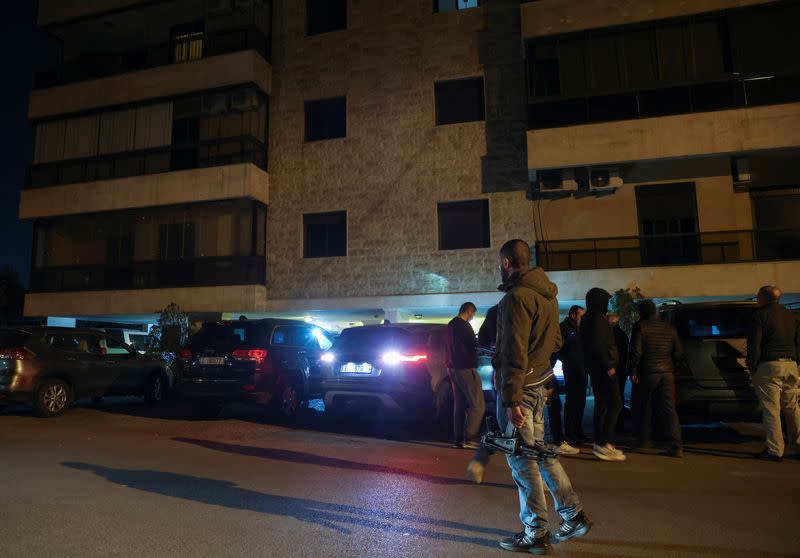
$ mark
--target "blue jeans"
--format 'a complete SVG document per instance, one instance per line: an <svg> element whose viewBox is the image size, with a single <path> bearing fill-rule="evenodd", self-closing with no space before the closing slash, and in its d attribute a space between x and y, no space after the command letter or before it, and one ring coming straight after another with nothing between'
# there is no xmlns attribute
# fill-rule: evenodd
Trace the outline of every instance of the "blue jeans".
<svg viewBox="0 0 800 558"><path fill-rule="evenodd" d="M548 514L546 498L542 484L542 479L552 495L558 512L564 520L571 520L583 510L580 500L558 458L549 457L540 462L518 456L507 456L507 461L512 471L512 475L518 488L520 504L520 519L528 535L542 537L548 530ZM522 410L525 416L525 423L518 431L525 444L532 445L537 441L543 441L545 434L543 415L547 395L544 387L526 387L523 393ZM498 406L498 420L501 430L505 430L508 420L505 409Z"/></svg>

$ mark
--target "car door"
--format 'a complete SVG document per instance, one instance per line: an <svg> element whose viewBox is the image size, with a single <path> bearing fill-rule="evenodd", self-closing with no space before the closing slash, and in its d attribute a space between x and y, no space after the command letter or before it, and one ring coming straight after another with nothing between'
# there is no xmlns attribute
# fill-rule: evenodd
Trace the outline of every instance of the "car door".
<svg viewBox="0 0 800 558"><path fill-rule="evenodd" d="M317 396L321 394L322 368L320 358L323 352L327 351L333 345L333 341L328 333L316 326L304 326L300 328L301 340L302 346L298 352L298 358L305 356L306 364L308 368L308 384L309 396Z"/></svg>
<svg viewBox="0 0 800 558"><path fill-rule="evenodd" d="M99 339L100 351L103 357L103 364L107 367L111 382L108 388L108 395L138 395L142 393L150 371L143 365L132 348L114 338L102 335Z"/></svg>
<svg viewBox="0 0 800 558"><path fill-rule="evenodd" d="M274 362L280 371L307 371L307 366L306 349L303 343L303 332L301 326L287 325L278 325L273 329L271 344L271 350L275 358Z"/></svg>
<svg viewBox="0 0 800 558"><path fill-rule="evenodd" d="M440 383L447 377L446 356L446 328L434 328L430 333L427 340L427 348L428 354L427 365L431 377L432 389L435 392Z"/></svg>
<svg viewBox="0 0 800 558"><path fill-rule="evenodd" d="M49 334L46 343L53 352L53 358L58 360L56 370L68 376L73 388L73 400L88 397L95 397L103 395L108 379L106 372L103 367L96 336L77 332L61 331Z"/></svg>

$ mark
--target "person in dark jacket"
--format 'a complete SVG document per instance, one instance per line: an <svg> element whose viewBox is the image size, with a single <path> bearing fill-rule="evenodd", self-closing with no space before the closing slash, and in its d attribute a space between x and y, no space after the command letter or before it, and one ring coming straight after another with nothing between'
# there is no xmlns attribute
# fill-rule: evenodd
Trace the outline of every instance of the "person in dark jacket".
<svg viewBox="0 0 800 558"><path fill-rule="evenodd" d="M569 308L568 316L560 323L560 330L562 338L562 347L555 357L561 361L565 381L566 393L564 408L564 427L566 441L573 446L580 446L586 439L582 428L586 398L588 376L584 367L583 351L579 335L579 327L585 311L581 306L575 305Z"/></svg>
<svg viewBox="0 0 800 558"><path fill-rule="evenodd" d="M673 457L682 457L682 444L680 426L675 404L675 383L674 376L675 362L684 359L682 346L676 328L660 319L655 304L650 300L644 300L639 305L638 310L640 319L634 326L632 333L629 366L630 377L635 386L634 409L634 420L636 424L640 447L646 449L652 446L651 436L652 428L652 409L654 405L660 416L660 422L666 427L671 445L666 454Z"/></svg>
<svg viewBox="0 0 800 558"><path fill-rule="evenodd" d="M503 283L499 288L506 293L499 305L496 361L499 372L500 411L497 418L503 431L512 424L525 444L533 446L544 441L543 412L547 396L545 385L553 376L550 361L551 356L560 349L561 342L558 318L557 288L540 268L530 268L530 247L523 240L515 239L506 243L500 250L500 265ZM543 479L551 493L562 522L552 538L559 542L586 535L592 524L582 510L582 504L558 458L547 457L539 460L508 454L507 459L519 491L520 517L524 527L521 532L500 542L500 546L506 550L539 554L546 553L549 543L547 500L542 489Z"/></svg>
<svg viewBox="0 0 800 558"><path fill-rule="evenodd" d="M629 374L628 370L629 350L630 342L628 336L620 325L620 318L618 314L614 313L608 313L608 319L613 331L618 353L618 365L616 369L616 375L619 388L621 400L624 408L625 394L625 388ZM624 419L622 411L617 421L616 432L624 432Z"/></svg>
<svg viewBox="0 0 800 558"><path fill-rule="evenodd" d="M485 402L480 378L477 371L476 341L474 331L470 323L477 310L473 303L467 302L460 307L458 316L452 319L447 326L446 345L446 362L453 392L453 445L459 447L478 448L478 439L485 411Z"/></svg>
<svg viewBox="0 0 800 558"><path fill-rule="evenodd" d="M798 406L798 391L800 387L797 364L800 350L800 329L796 318L780 304L781 290L774 286L764 286L759 291L757 297L759 308L754 312L748 336L747 351L747 361L753 383L762 411L762 419L766 433L766 449L755 457L775 461L781 461L785 448L781 424L781 411L783 411L789 443L797 448L800 443L800 410Z"/></svg>
<svg viewBox="0 0 800 558"><path fill-rule="evenodd" d="M580 339L582 343L585 366L590 377L594 396L594 441L593 452L599 459L607 461L624 461L627 457L611 443L618 417L622 407L616 375L619 357L612 329L607 319L607 307L612 295L600 288L592 288L587 292L586 299L587 312L582 318Z"/></svg>
<svg viewBox="0 0 800 558"><path fill-rule="evenodd" d="M498 306L494 305L488 309L484 321L479 329L478 336L478 346L489 351L494 351L496 346L497 326L497 312Z"/></svg>

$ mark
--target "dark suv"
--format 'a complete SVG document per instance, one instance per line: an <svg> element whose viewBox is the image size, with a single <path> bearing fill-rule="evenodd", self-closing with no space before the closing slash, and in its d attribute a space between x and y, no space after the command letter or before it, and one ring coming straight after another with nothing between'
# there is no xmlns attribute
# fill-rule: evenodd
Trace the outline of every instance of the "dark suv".
<svg viewBox="0 0 800 558"><path fill-rule="evenodd" d="M452 418L452 389L445 362L445 342L446 324L395 324L357 327L345 329L328 352L322 356L324 367L322 390L326 410L334 414L359 413L364 406L374 405L407 419L415 419L431 425L441 434L448 434ZM491 380L492 369L487 357L481 357L478 369L486 399L493 399Z"/></svg>
<svg viewBox="0 0 800 558"><path fill-rule="evenodd" d="M228 321L204 324L201 330L191 337L174 364L177 375L177 390L181 398L192 401L195 413L204 416L216 416L226 402L253 402L270 407L283 418L293 418L309 401L320 394L319 358L323 351L331 347L334 336L317 326L296 320L263 319Z"/></svg>
<svg viewBox="0 0 800 558"><path fill-rule="evenodd" d="M159 358L140 354L128 345L97 331L50 327L35 327L15 329L0 329L0 400L31 402L41 416L50 417L61 414L73 400L111 395L143 395L150 404L161 401L172 385L172 374L169 366Z"/></svg>

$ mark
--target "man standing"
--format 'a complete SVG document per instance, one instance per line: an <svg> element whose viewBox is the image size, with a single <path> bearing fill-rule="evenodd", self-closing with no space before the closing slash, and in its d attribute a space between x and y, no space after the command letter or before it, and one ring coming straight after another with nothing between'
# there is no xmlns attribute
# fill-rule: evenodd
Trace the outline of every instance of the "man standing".
<svg viewBox="0 0 800 558"><path fill-rule="evenodd" d="M630 353L629 367L630 377L636 391L634 407L634 421L637 425L640 447L646 449L652 446L651 436L652 426L652 406L656 407L660 417L660 421L667 429L671 444L666 454L672 457L682 457L682 446L680 424L675 405L675 382L674 377L675 361L683 360L683 351L677 331L672 325L660 320L655 304L650 300L643 300L638 308L640 318L633 328Z"/></svg>
<svg viewBox="0 0 800 558"><path fill-rule="evenodd" d="M516 239L505 243L499 252L500 268L503 282L499 289L506 293L498 307L497 358L501 412L497 414L501 429L505 430L511 422L524 442L531 445L544 440L543 411L547 397L545 385L553 375L549 358L561 347L558 320L557 288L540 268L530 269L530 248L526 242ZM592 524L582 510L582 505L558 459L550 456L540 460L508 455L507 460L519 491L520 519L524 528L520 533L499 542L505 550L545 554L549 545L548 517L547 504L542 485L543 479L552 495L562 523L552 537L555 543L586 535Z"/></svg>
<svg viewBox="0 0 800 558"><path fill-rule="evenodd" d="M784 453L784 442L781 425L781 409L784 414L789 442L796 447L800 442L800 411L798 407L798 348L800 344L800 330L796 318L779 303L781 294L780 289L774 286L764 286L758 291L757 300L759 307L754 313L748 337L747 350L747 361L752 377L753 384L762 410L762 418L766 434L766 449L755 457L772 461L781 461Z"/></svg>
<svg viewBox="0 0 800 558"><path fill-rule="evenodd" d="M628 377L628 366L630 341L627 335L620 325L620 318L618 314L614 313L609 313L608 318L614 334L614 338L618 353L618 365L616 368L616 377L619 388L621 400L624 409L625 393L625 389ZM620 413L617 421L616 432L624 432L624 420L623 413Z"/></svg>
<svg viewBox="0 0 800 558"><path fill-rule="evenodd" d="M477 371L476 337L470 322L478 309L472 302L466 302L460 307L458 316L452 319L447 326L446 345L446 364L451 381L453 393L453 443L455 447L479 448L478 439L485 411L485 404L481 381Z"/></svg>
<svg viewBox="0 0 800 558"><path fill-rule="evenodd" d="M626 456L611 444L619 413L622 407L618 384L615 376L619 358L613 332L607 317L607 307L612 295L600 288L592 288L587 292L586 299L587 311L582 320L581 337L586 368L591 380L594 397L594 439L593 453L600 459L606 461L626 461Z"/></svg>
<svg viewBox="0 0 800 558"><path fill-rule="evenodd" d="M560 329L562 340L562 347L556 357L561 361L565 381L566 393L564 408L564 427L566 441L573 446L580 446L585 440L582 426L586 401L587 382L588 378L584 367L582 349L579 337L579 329L584 310L581 306L575 305L570 307L568 315L560 324Z"/></svg>

